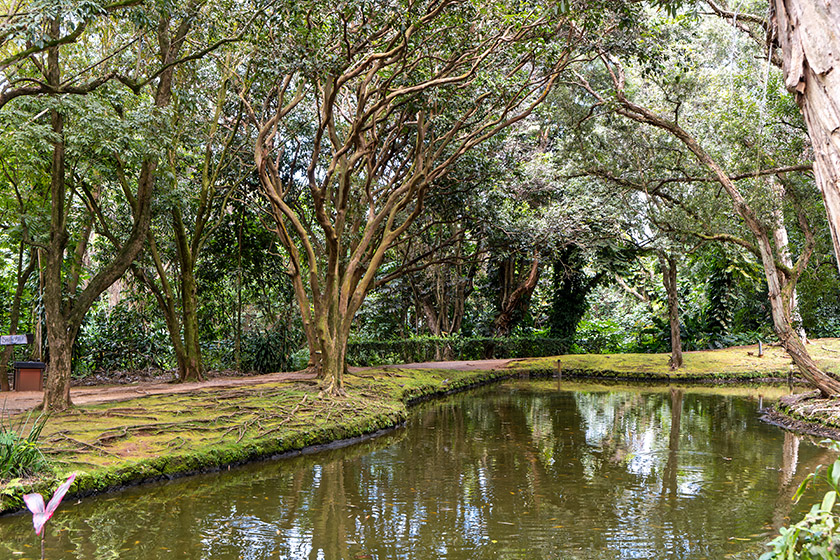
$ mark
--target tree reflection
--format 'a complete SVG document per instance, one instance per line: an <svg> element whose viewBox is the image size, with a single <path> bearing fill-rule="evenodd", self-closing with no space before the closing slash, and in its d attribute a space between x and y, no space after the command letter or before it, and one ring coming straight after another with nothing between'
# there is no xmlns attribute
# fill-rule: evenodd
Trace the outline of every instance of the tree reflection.
<svg viewBox="0 0 840 560"><path fill-rule="evenodd" d="M815 464L831 462L831 453L797 437L757 422L754 403L742 398L711 396L678 388L628 388L587 386L576 392L557 389L552 381L509 384L430 405L415 412L409 426L394 437L336 451L139 489L66 508L53 529L60 532L49 558L260 560L266 558L512 559L533 557L580 559L651 558L694 559L743 554L760 546L770 528L778 528L791 513L790 495ZM0 520L0 557L10 556L28 527L22 516Z"/></svg>

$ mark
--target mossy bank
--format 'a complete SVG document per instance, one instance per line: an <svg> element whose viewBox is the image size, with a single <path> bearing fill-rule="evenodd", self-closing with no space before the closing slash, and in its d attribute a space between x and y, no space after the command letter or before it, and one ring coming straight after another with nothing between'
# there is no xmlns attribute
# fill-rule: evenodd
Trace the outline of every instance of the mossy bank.
<svg viewBox="0 0 840 560"><path fill-rule="evenodd" d="M34 479L16 479L0 485L0 513L22 509L22 495L31 492L48 494L71 472L78 473L70 494L82 496L140 483L215 469L279 455L301 452L314 447L371 435L404 424L411 403L519 374L512 370L458 371L414 369L409 371L375 369L347 376L347 397L335 399L322 394L316 382L265 383L253 386L200 390L196 392L143 397L121 402L81 407L49 417L41 439L42 449L53 465L52 474Z"/></svg>
<svg viewBox="0 0 840 560"><path fill-rule="evenodd" d="M779 347L768 347L760 358L757 347L741 347L717 351L685 353L685 368L671 373L667 355L643 354L609 355L575 355L510 361L507 367L495 369L408 369L400 367L375 368L347 376L346 397L334 399L322 394L316 382L296 381L198 390L194 392L140 397L129 401L81 407L50 417L42 436L43 450L53 463L53 474L36 479L10 481L0 486L0 511L5 512L21 509L23 494L34 491L47 494L70 472L78 473L71 494L85 495L139 483L225 467L272 456L301 452L311 447L371 435L403 424L413 403L494 381L521 375L551 376L559 371L564 376L647 381L744 381L786 379L790 372L790 360ZM833 371L840 371L840 340L816 340L811 349L821 366Z"/></svg>

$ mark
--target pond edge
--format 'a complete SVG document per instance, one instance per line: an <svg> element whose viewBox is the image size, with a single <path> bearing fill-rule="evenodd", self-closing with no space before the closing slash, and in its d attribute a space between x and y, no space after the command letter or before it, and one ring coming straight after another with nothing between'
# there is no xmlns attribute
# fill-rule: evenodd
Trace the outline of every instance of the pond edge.
<svg viewBox="0 0 840 560"><path fill-rule="evenodd" d="M80 471L69 496L79 498L123 489L132 486L220 470L262 460L283 459L351 445L392 432L406 423L409 409L421 403L513 378L557 378L557 369L514 361L505 369L475 370L461 372L460 376L434 383L427 383L402 390L398 398L402 406L396 411L384 413L361 413L349 420L338 421L288 437L272 438L264 441L244 440L233 449L221 450L210 448L183 454L153 457L130 465L101 468L91 472ZM632 374L616 371L577 368L562 371L562 379L590 379L602 381L653 383L672 382L713 385L737 383L746 384L772 384L789 380L755 372L738 375L715 375L678 377L648 373ZM762 419L774 425L793 431L840 439L840 427L829 427L823 422L796 417L788 405L765 410ZM9 484L0 487L0 515L23 511L22 495L35 492L47 495L61 482L57 477ZM388 368L377 370L387 374ZM404 372L411 370L397 368Z"/></svg>

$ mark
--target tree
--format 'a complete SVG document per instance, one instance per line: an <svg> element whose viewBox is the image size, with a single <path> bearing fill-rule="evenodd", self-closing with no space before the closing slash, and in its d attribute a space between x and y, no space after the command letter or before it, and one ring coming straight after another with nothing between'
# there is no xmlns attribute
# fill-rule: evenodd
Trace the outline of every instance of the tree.
<svg viewBox="0 0 840 560"><path fill-rule="evenodd" d="M103 197L102 183L93 184L73 166L67 168L68 144L74 157L73 146L67 139L93 132L84 128L67 128L68 118L90 121L105 115L71 111L73 104L62 101L68 67L62 65L62 37L67 36L66 25L73 18L59 10L52 10L42 16L51 43L44 61L29 57L36 70L41 72L50 101L46 110L50 117L52 154L49 179L50 220L48 241L39 244L44 251L44 301L49 351L49 373L45 387L43 406L46 410L60 410L72 405L69 396L72 348L85 315L101 293L122 276L142 249L148 232L152 196L158 172L158 153L153 145L147 146L137 166L135 188L126 180L120 182L131 214L129 230L120 238L108 223L100 202ZM166 111L172 96L172 81L189 33L195 22L198 3L189 3L179 14L162 9L143 31L150 31L157 48L148 52L141 42L130 63L139 75L144 58L153 57L157 62L143 67L149 74L120 80L138 94L154 81L154 92L148 105L140 104L152 121ZM89 278L82 278L82 264L94 229L112 241L116 252ZM106 160L121 173L120 146L99 145L94 160L103 165ZM117 66L128 63L117 55L135 41L130 41L115 52L109 63ZM74 225L76 195L84 204L83 217ZM102 26L98 31L103 39L111 33L118 35L123 28ZM76 60L73 53L64 53L65 57L89 72L88 60ZM124 116L123 107L112 99L110 108L120 121ZM105 83L106 74L93 82Z"/></svg>
<svg viewBox="0 0 840 560"><path fill-rule="evenodd" d="M203 249L223 217L228 204L243 171L230 168L243 107L228 120L225 113L229 101L229 89L233 59L229 52L226 57L204 65L190 73L183 66L174 87L181 90L175 100L171 128L182 132L168 151L171 182L168 196L157 198L161 216L156 225L149 230L147 251L151 261L150 267L133 266L134 273L154 296L165 319L177 362L179 381L196 381L204 379L204 366L201 354L198 317L199 303L196 269ZM211 113L205 114L207 105L215 107Z"/></svg>
<svg viewBox="0 0 840 560"><path fill-rule="evenodd" d="M717 5L713 0L706 0L716 15L725 19L767 49L768 62L780 67L784 75L784 84L794 96L806 123L814 154L814 173L817 184L822 194L835 254L836 265L840 271L840 78L834 69L840 67L840 36L837 32L838 8L833 3L814 0L770 0L770 20L748 13L737 14ZM781 57L774 51L780 47Z"/></svg>
<svg viewBox="0 0 840 560"><path fill-rule="evenodd" d="M247 107L256 132L255 159L262 187L271 205L278 237L290 255L289 273L293 280L312 360L333 395L342 393L346 345L354 315L364 300L387 253L423 211L424 198L465 153L527 115L543 100L571 58L584 26L569 14L558 14L551 5L533 4L523 13L502 5L477 6L452 0L439 2L394 2L388 9L350 1L333 10L307 1L285 9L269 26L273 38L297 37L294 47L312 57L299 66L283 65L280 76L268 82L261 106L251 101ZM291 46L277 43L267 56L272 62L271 71L277 73L277 61ZM592 25L617 23L609 13L599 12Z"/></svg>
<svg viewBox="0 0 840 560"><path fill-rule="evenodd" d="M811 357L792 325L792 294L798 280L806 266L814 247L815 241L804 213L800 211L798 218L807 241L794 267L790 268L784 265L771 242L772 233L743 195L733 180L693 136L677 123L661 116L649 109L630 100L626 92L626 82L624 68L616 61L602 55L602 61L612 87L614 112L632 120L661 129L678 139L711 173L713 178L730 197L734 209L755 238L755 250L761 260L768 286L768 295L771 306L774 328L783 346L806 379L823 393L829 395L840 394L840 380L833 375L820 369ZM582 87L598 100L598 104L609 104L608 100L584 78L580 77Z"/></svg>
<svg viewBox="0 0 840 560"><path fill-rule="evenodd" d="M683 363L683 357L681 339L678 292L677 281L677 261L673 255L660 251L658 256L662 273L663 286L665 287L667 299L668 315L670 331L671 355L669 361L670 370L676 370L682 367Z"/></svg>

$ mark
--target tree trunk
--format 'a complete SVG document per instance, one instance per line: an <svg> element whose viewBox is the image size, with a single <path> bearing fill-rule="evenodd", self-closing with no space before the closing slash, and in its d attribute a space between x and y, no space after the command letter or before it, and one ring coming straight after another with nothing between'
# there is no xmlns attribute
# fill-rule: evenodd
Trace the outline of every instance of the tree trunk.
<svg viewBox="0 0 840 560"><path fill-rule="evenodd" d="M679 317L679 305L677 285L677 268L675 259L669 255L659 254L663 280L663 284L665 288L667 296L669 325L670 325L671 346L671 355L669 361L669 366L672 371L681 368L683 364L683 358Z"/></svg>
<svg viewBox="0 0 840 560"><path fill-rule="evenodd" d="M821 0L773 0L773 17L779 42L782 49L783 71L787 88L794 93L806 123L814 150L814 174L825 203L837 265L840 271L840 31L840 3Z"/></svg>
<svg viewBox="0 0 840 560"><path fill-rule="evenodd" d="M514 265L512 261L503 264L502 299L499 313L493 323L496 336L509 336L515 323L514 316L515 312L520 311L525 305L536 286L540 275L540 260L539 255L534 255L528 274L509 294L506 290L514 285Z"/></svg>
<svg viewBox="0 0 840 560"><path fill-rule="evenodd" d="M45 309L49 358L44 394L43 407L46 411L63 410L71 406L69 391L72 359L72 349L75 338L75 329L67 322L63 301L62 268L69 235L66 229L65 202L65 168L64 117L57 109L51 109L51 127L54 135L51 171L51 214L49 247L46 253L43 300ZM56 85L60 83L59 55L58 47L52 47L48 53L48 82ZM55 37L59 36L60 26L58 19L54 19L51 24L51 34Z"/></svg>
<svg viewBox="0 0 840 560"><path fill-rule="evenodd" d="M184 369L179 372L181 381L204 381L204 368L200 345L197 311L197 301L195 280L191 272L183 275L182 284L182 310L184 318L184 347L186 351Z"/></svg>
<svg viewBox="0 0 840 560"><path fill-rule="evenodd" d="M0 357L0 391L9 392L11 388L9 381L9 374L8 365L11 359L13 351L13 346L5 346ZM10 334L16 334L11 329L10 330Z"/></svg>
<svg viewBox="0 0 840 560"><path fill-rule="evenodd" d="M349 323L353 319L328 313L321 316L316 315L315 320L317 325L318 339L319 377L323 380L325 393L334 396L341 396L345 395L344 386L344 376L346 372L346 353L349 334ZM329 306L317 306L315 310L325 311Z"/></svg>
<svg viewBox="0 0 840 560"><path fill-rule="evenodd" d="M47 322L47 335L49 351L49 366L44 388L44 401L42 406L45 411L57 411L64 410L73 405L70 399L70 375L72 363L72 352L78 330L68 328L64 321L51 321L48 317Z"/></svg>
<svg viewBox="0 0 840 560"><path fill-rule="evenodd" d="M50 357L42 407L46 410L62 410L72 406L69 395L73 344L87 312L103 292L124 275L144 246L151 221L151 201L155 183L158 161L155 156L149 156L142 162L137 184L137 191L132 200L133 224L129 236L119 248L115 257L90 279L80 293L70 293L64 298L63 272L66 250L69 239L65 176L64 116L57 110L51 109L52 132L54 136L50 191L51 198L50 239L45 260L44 291L43 295ZM170 21L164 17L158 27L158 37L161 48L161 61L171 65L160 73L154 100L156 108L170 105L172 93L172 77L175 70L175 63L191 24L181 24L175 32L170 32ZM57 90L62 82L59 64L59 44L49 49L47 59L47 82ZM60 37L60 23L57 18L51 21L50 36Z"/></svg>
<svg viewBox="0 0 840 560"><path fill-rule="evenodd" d="M779 256L780 262L792 270L793 262L791 257L787 229L785 225L782 204L785 194L784 186L774 177L770 177L768 180L773 191L777 198L777 207L772 211L773 223L773 236L776 248L776 252ZM789 305L793 326L803 342L807 344L807 335L802 325L802 319L799 310L797 291L794 289L791 293Z"/></svg>
<svg viewBox="0 0 840 560"><path fill-rule="evenodd" d="M619 104L618 113L631 119L663 129L673 135L691 150L701 164L708 168L731 199L735 212L743 218L745 224L754 236L768 285L768 291L775 331L781 343L807 381L825 395L840 396L840 379L832 373L821 370L808 353L802 341L792 328L789 305L790 295L807 263L814 246L813 236L807 228L802 231L806 236L806 244L794 270L787 269L783 274L790 275L783 286L781 278L781 263L777 264L766 229L731 179L720 166L703 148L694 137L675 123L662 118L651 110L633 103L626 98L624 91L624 73L621 67L605 61L612 78ZM600 99L604 99L586 82L583 87ZM800 213L800 224L804 218Z"/></svg>

